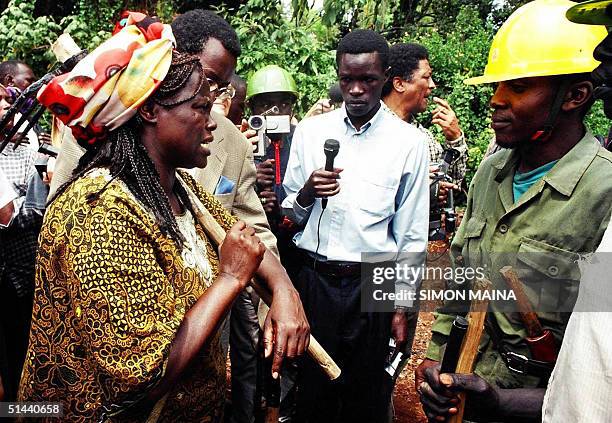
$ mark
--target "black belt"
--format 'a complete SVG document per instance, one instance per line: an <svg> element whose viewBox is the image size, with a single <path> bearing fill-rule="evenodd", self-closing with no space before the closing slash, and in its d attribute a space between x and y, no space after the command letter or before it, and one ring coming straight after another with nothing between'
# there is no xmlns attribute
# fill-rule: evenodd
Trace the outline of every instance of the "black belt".
<svg viewBox="0 0 612 423"><path fill-rule="evenodd" d="M485 327L493 342L509 370L515 373L523 375L524 374L544 378L549 378L556 363L546 362L529 358L524 355L513 352L505 345L500 334L501 330L497 325L497 323L488 318L485 323Z"/></svg>
<svg viewBox="0 0 612 423"><path fill-rule="evenodd" d="M526 374L538 377L548 378L552 372L555 363L545 362L528 358L526 356L513 352L502 346L499 350L502 357L508 369L515 373L522 374Z"/></svg>
<svg viewBox="0 0 612 423"><path fill-rule="evenodd" d="M316 260L308 254L302 254L304 262L310 267L312 267L316 272L326 276L337 277L350 277L359 276L361 273L361 263L357 262L329 261L322 261Z"/></svg>

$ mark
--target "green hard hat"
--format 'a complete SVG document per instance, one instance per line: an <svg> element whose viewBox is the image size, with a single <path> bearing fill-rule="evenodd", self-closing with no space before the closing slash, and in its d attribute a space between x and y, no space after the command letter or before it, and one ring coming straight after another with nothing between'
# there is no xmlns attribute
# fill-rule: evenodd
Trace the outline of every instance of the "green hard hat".
<svg viewBox="0 0 612 423"><path fill-rule="evenodd" d="M247 88L246 99L248 100L254 96L260 94L272 92L288 92L292 94L296 97L298 96L297 88L293 77L284 69L276 65L268 65L255 72L249 79L247 83Z"/></svg>
<svg viewBox="0 0 612 423"><path fill-rule="evenodd" d="M566 16L570 21L581 24L602 25L612 25L612 0L592 0L574 5L567 11Z"/></svg>

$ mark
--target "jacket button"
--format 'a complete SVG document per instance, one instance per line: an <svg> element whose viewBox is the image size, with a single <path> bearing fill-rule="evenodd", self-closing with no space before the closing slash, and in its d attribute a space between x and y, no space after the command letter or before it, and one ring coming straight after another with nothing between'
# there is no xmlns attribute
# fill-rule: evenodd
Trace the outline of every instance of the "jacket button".
<svg viewBox="0 0 612 423"><path fill-rule="evenodd" d="M500 232L504 234L508 231L509 228L508 225L504 224L501 224L499 228Z"/></svg>
<svg viewBox="0 0 612 423"><path fill-rule="evenodd" d="M551 265L550 267L549 265L548 271L549 275L554 276L558 275L559 271L558 267L553 265Z"/></svg>

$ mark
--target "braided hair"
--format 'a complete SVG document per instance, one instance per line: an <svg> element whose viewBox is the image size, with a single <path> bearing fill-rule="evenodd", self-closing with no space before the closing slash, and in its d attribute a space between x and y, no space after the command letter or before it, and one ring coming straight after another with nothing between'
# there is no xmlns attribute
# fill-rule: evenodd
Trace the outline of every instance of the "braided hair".
<svg viewBox="0 0 612 423"><path fill-rule="evenodd" d="M179 228L167 195L161 185L160 177L140 137L143 122L137 115L129 121L113 131L109 132L107 140L99 146L88 149L82 157L70 180L61 187L50 201L54 201L72 182L81 177L94 168L107 167L112 177L99 192L88 194L88 202L95 202L116 177L123 181L134 195L154 217L162 232L171 238L179 248L183 247L185 239ZM173 107L191 100L197 95L201 88L204 78L202 66L197 56L179 53L174 51L170 68L167 75L151 98L151 100L164 107ZM199 72L199 83L195 91L186 97L172 101L168 101L187 85L192 73ZM192 208L186 191L180 183L175 182L174 189L179 199L188 210Z"/></svg>

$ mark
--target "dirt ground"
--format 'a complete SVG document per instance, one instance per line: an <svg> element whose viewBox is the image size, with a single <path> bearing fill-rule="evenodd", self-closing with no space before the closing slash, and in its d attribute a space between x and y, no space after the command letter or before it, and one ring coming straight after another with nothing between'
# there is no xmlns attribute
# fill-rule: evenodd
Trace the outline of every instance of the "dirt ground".
<svg viewBox="0 0 612 423"><path fill-rule="evenodd" d="M394 394L395 418L395 422L402 423L425 423L427 420L424 415L414 385L414 371L425 355L431 334L430 329L433 322L433 314L429 312L425 313L421 313L417 325L417 329L413 346L413 353L401 375L398 378Z"/></svg>
<svg viewBox="0 0 612 423"><path fill-rule="evenodd" d="M426 423L427 419L424 414L414 384L414 372L416 368L424 358L431 335L431 328L434 319L432 312L420 312L411 357L397 381L394 394L395 422L402 423ZM428 245L428 267L439 267L444 268L451 266L448 250L448 244L441 242L433 242ZM422 282L424 287L442 288L444 282L440 280L427 279ZM424 304L424 309L431 310L435 309L435 304Z"/></svg>

